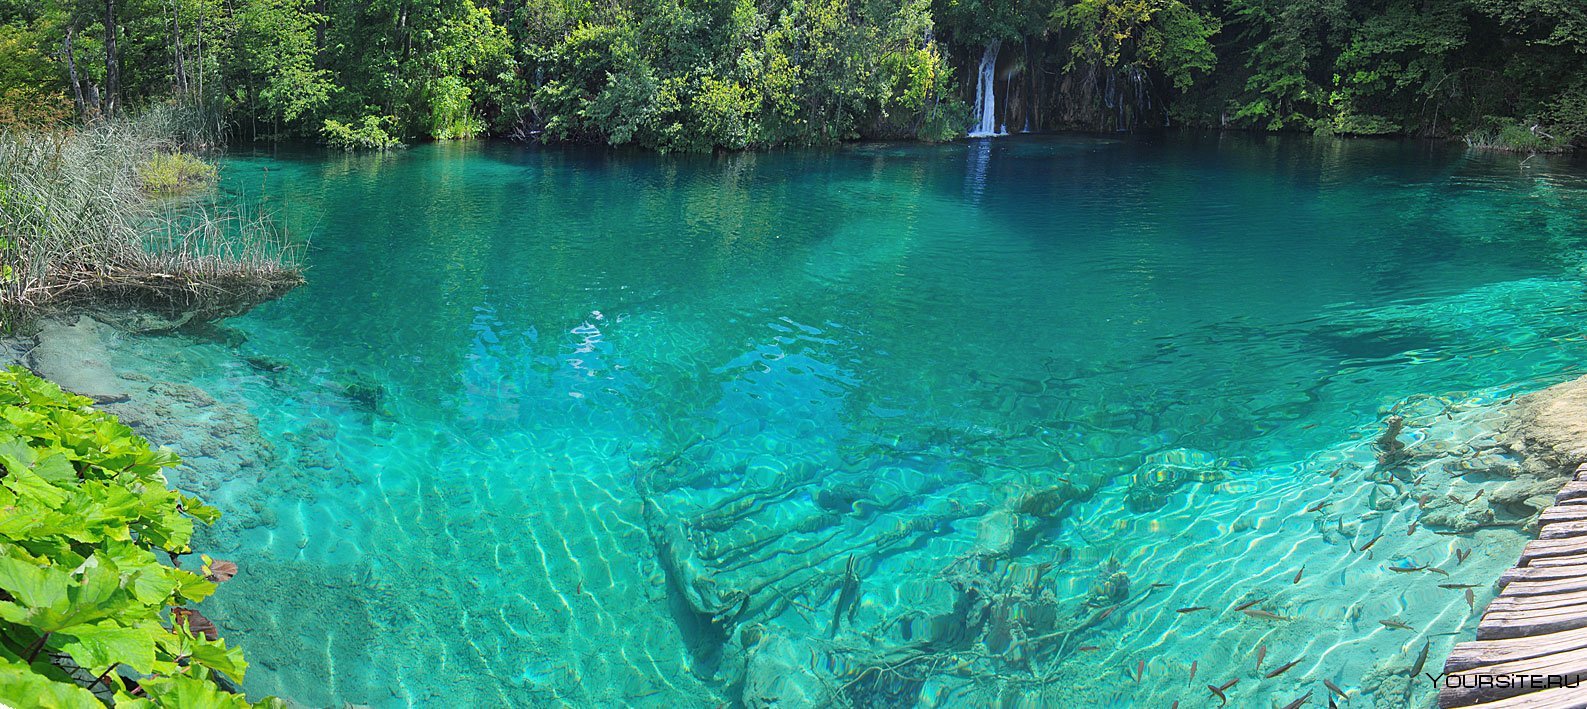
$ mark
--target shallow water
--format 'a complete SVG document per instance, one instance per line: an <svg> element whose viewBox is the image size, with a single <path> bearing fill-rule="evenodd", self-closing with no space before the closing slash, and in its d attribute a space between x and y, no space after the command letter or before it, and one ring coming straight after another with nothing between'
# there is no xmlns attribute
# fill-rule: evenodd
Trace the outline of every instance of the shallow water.
<svg viewBox="0 0 1587 709"><path fill-rule="evenodd" d="M1420 512L1413 498L1384 505L1367 482L1383 417L1399 405L1413 451L1452 448L1490 432L1506 397L1587 372L1587 294L1581 282L1587 236L1587 168L1559 158L1497 156L1417 143L1230 137L1119 140L1048 137L694 157L489 144L429 145L386 156L286 154L229 159L223 186L267 204L312 245L308 286L225 325L220 337L133 339L121 366L187 382L251 411L279 461L208 492L229 515L205 541L244 569L206 609L250 654L249 688L316 705L712 706L741 699L745 659L760 695L877 705L1217 704L1205 684L1241 679L1228 693L1238 706L1283 704L1332 680L1361 705L1427 704L1431 684L1404 677L1422 643L1432 641L1431 671L1475 616L1451 581L1486 585L1514 560L1524 536L1502 528L1461 536L1407 528ZM1016 635L1056 627L1067 635L1009 641L1006 632L968 627L955 605L1018 588ZM1098 578L1115 566L1130 581L1126 600L1102 620L1068 632L1108 603L1083 604ZM1487 476L1454 474L1429 461L1433 493L1470 497ZM716 628L693 611L687 588L730 611ZM1387 567L1426 564L1453 575L1391 573ZM1282 621L1230 611L1247 599Z"/></svg>

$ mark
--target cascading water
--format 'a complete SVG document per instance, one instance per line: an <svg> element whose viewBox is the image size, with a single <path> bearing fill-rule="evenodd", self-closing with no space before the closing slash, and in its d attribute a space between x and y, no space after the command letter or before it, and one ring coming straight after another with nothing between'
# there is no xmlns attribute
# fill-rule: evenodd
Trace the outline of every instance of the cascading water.
<svg viewBox="0 0 1587 709"><path fill-rule="evenodd" d="M979 123L969 131L968 137L990 137L1003 134L998 131L995 119L995 68L1001 40L993 40L987 46L980 63L974 111Z"/></svg>

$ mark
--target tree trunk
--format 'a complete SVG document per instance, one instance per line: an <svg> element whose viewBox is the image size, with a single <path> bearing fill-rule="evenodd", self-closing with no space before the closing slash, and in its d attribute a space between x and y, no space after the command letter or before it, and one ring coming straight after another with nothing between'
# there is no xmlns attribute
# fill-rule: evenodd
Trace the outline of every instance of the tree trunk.
<svg viewBox="0 0 1587 709"><path fill-rule="evenodd" d="M120 90L119 71L119 64L116 46L117 28L115 18L115 0L105 0L105 15L104 19L106 63L106 81L104 103L104 114L108 117L112 117L117 109Z"/></svg>
<svg viewBox="0 0 1587 709"><path fill-rule="evenodd" d="M79 116L87 116L87 109L81 83L75 64L74 41L75 26L69 23L66 28L63 51L68 70L70 84L72 89L77 111Z"/></svg>
<svg viewBox="0 0 1587 709"><path fill-rule="evenodd" d="M188 91L189 85L185 66L180 24L180 0L171 0L172 12L172 32L173 44L175 89L178 95L185 95Z"/></svg>

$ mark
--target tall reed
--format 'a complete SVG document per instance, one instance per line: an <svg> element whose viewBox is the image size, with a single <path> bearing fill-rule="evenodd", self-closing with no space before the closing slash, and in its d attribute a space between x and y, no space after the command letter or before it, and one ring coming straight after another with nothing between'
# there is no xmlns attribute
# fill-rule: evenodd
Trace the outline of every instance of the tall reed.
<svg viewBox="0 0 1587 709"><path fill-rule="evenodd" d="M218 142L219 127L204 119L204 112L177 106L158 106L134 118L100 121L69 129L0 132L0 312L9 317L48 304L83 298L109 298L217 314L239 310L284 292L301 282L300 248L263 214L213 199L161 197L147 189L141 174L160 156L207 149Z"/></svg>

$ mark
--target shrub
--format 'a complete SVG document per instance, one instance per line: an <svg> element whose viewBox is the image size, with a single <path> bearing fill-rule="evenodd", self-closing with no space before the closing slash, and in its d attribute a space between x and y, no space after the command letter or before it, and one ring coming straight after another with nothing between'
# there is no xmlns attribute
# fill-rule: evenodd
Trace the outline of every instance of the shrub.
<svg viewBox="0 0 1587 709"><path fill-rule="evenodd" d="M1558 152L1565 149L1566 142L1549 134L1535 122L1496 117L1488 117L1484 124L1466 135L1465 142L1473 148L1511 152Z"/></svg>
<svg viewBox="0 0 1587 709"><path fill-rule="evenodd" d="M152 194L167 196L179 194L195 188L209 186L216 178L216 168L193 155L178 151L169 153L158 152L138 169L138 173L144 189Z"/></svg>
<svg viewBox="0 0 1587 709"><path fill-rule="evenodd" d="M223 692L215 683L220 676L241 682L247 666L240 649L226 646L211 622L187 606L206 597L237 570L232 563L206 558L198 573L158 562L157 550L173 556L188 553L195 522L213 523L219 511L167 487L163 470L180 463L173 453L155 450L114 417L93 409L89 401L15 367L0 373L0 591L0 702L20 706L103 707L100 697L130 704L143 697L157 707L250 706L243 698ZM278 700L266 699L262 706L283 706Z"/></svg>
<svg viewBox="0 0 1587 709"><path fill-rule="evenodd" d="M396 118L389 116L368 115L353 123L344 123L331 119L325 119L322 134L328 146L350 152L358 150L370 150L383 151L402 147L402 141L388 132L388 127L395 126Z"/></svg>

